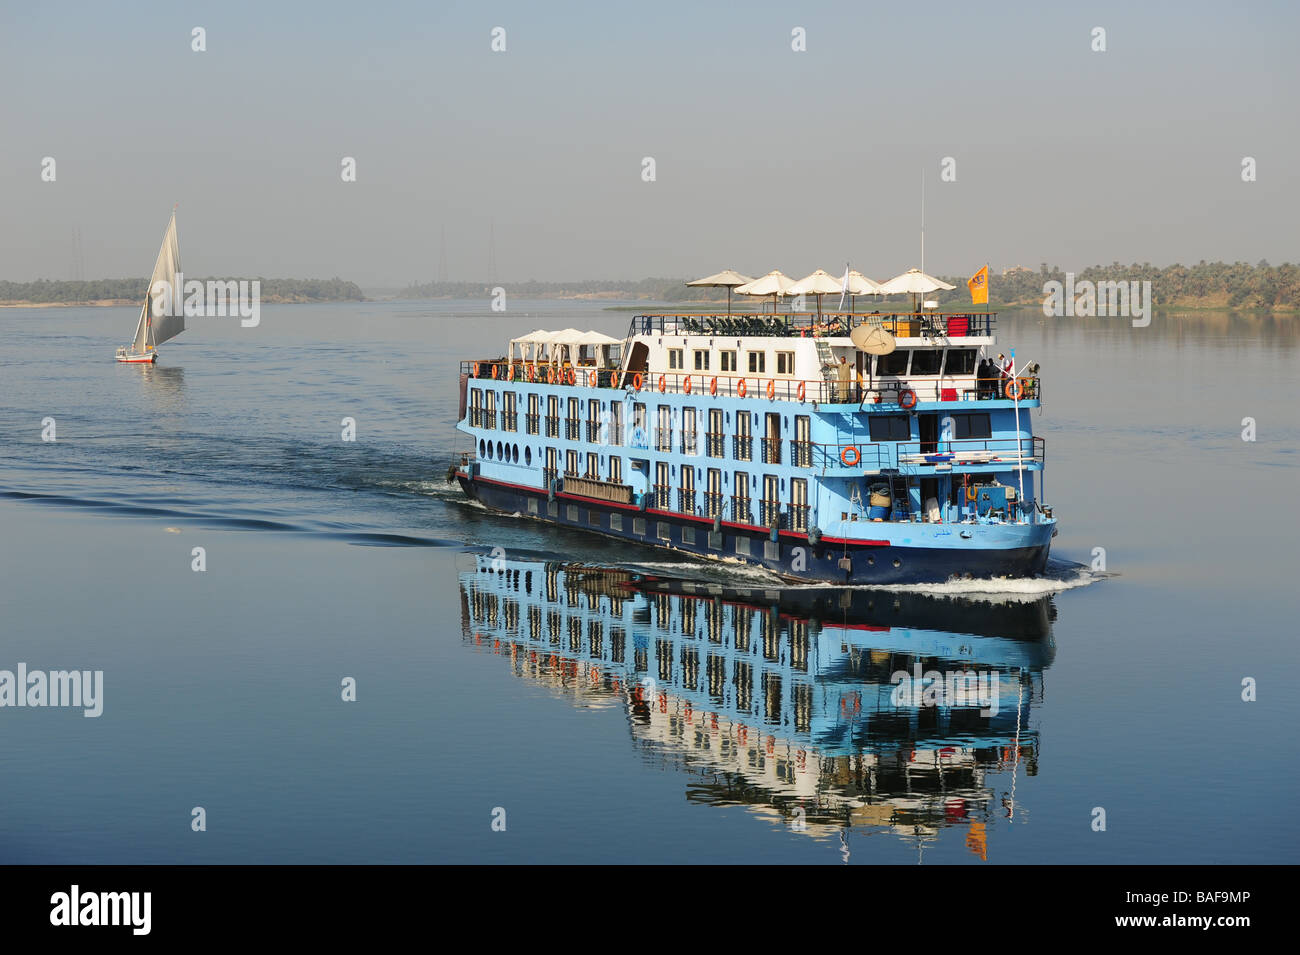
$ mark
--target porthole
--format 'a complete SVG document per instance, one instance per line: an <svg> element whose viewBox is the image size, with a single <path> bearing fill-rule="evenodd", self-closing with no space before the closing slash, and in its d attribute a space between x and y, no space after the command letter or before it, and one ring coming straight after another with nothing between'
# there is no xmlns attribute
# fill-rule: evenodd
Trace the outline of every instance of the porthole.
<svg viewBox="0 0 1300 955"><path fill-rule="evenodd" d="M895 558L892 563L894 568L899 568L902 564L901 559Z"/></svg>
<svg viewBox="0 0 1300 955"><path fill-rule="evenodd" d="M874 556L867 556L867 562L869 566L874 566L875 561L874 560ZM871 609L870 603L868 609Z"/></svg>
<svg viewBox="0 0 1300 955"><path fill-rule="evenodd" d="M503 450L503 446L501 442L497 442L496 448L497 454L498 459L504 459Z"/></svg>
<svg viewBox="0 0 1300 955"><path fill-rule="evenodd" d="M524 452L526 465L531 465L531 449L526 447Z"/></svg>
<svg viewBox="0 0 1300 955"><path fill-rule="evenodd" d="M479 445L479 457L485 457L486 455L484 441L480 438Z"/></svg>

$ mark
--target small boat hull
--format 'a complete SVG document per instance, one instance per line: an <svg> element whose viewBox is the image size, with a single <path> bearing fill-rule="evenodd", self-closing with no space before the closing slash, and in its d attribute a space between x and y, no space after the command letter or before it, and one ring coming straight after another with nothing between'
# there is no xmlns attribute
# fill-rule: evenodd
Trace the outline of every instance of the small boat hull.
<svg viewBox="0 0 1300 955"><path fill-rule="evenodd" d="M116 357L116 361L126 363L155 363L157 360L157 353L153 352L147 355L119 353Z"/></svg>

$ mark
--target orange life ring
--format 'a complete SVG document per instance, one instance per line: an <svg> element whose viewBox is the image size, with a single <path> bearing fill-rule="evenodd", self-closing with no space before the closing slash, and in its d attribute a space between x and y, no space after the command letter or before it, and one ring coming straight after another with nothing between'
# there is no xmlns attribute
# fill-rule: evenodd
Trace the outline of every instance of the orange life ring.
<svg viewBox="0 0 1300 955"><path fill-rule="evenodd" d="M666 376L661 374L658 383L658 389L660 393L664 393L666 390Z"/></svg>
<svg viewBox="0 0 1300 955"><path fill-rule="evenodd" d="M1005 391L1007 397L1013 400L1018 400L1024 396L1026 388L1023 378L1017 378L1009 381L1006 386Z"/></svg>
<svg viewBox="0 0 1300 955"><path fill-rule="evenodd" d="M567 383L570 385L574 385L576 381L576 376L574 368L571 365L567 370Z"/></svg>
<svg viewBox="0 0 1300 955"><path fill-rule="evenodd" d="M548 366L547 369L546 379L548 384L553 384L555 381L555 370L553 366Z"/></svg>
<svg viewBox="0 0 1300 955"><path fill-rule="evenodd" d="M898 402L901 408L908 410L915 407L917 403L917 397L915 392L910 389L904 389L899 393Z"/></svg>
<svg viewBox="0 0 1300 955"><path fill-rule="evenodd" d="M639 372L634 374L633 381L633 386L634 390L638 391L642 390L643 380L643 374Z"/></svg>
<svg viewBox="0 0 1300 955"><path fill-rule="evenodd" d="M740 398L746 397L747 391L747 386L745 378L741 378L737 387L737 393Z"/></svg>
<svg viewBox="0 0 1300 955"><path fill-rule="evenodd" d="M685 385L684 390L685 394L691 394L692 389L691 380L691 376L688 375L685 380Z"/></svg>
<svg viewBox="0 0 1300 955"><path fill-rule="evenodd" d="M620 375L619 371L615 371L611 373L611 386L615 389L619 387Z"/></svg>
<svg viewBox="0 0 1300 955"><path fill-rule="evenodd" d="M710 386L710 396L716 396L717 392L717 380L716 376L711 379Z"/></svg>
<svg viewBox="0 0 1300 955"><path fill-rule="evenodd" d="M805 382L800 380L797 390L797 400L802 403L805 399Z"/></svg>
<svg viewBox="0 0 1300 955"><path fill-rule="evenodd" d="M479 362L474 362L472 366L473 377L478 378L480 373L480 366Z"/></svg>
<svg viewBox="0 0 1300 955"><path fill-rule="evenodd" d="M846 467L855 467L861 462L861 455L857 447L852 445L843 447L841 454L841 460Z"/></svg>
<svg viewBox="0 0 1300 955"><path fill-rule="evenodd" d="M536 366L530 363L527 367L527 377L529 382L534 382L536 379Z"/></svg>
<svg viewBox="0 0 1300 955"><path fill-rule="evenodd" d="M598 382L598 372L595 370L591 370L588 374L588 383L589 387L596 387Z"/></svg>
<svg viewBox="0 0 1300 955"><path fill-rule="evenodd" d="M774 379L770 379L767 388L767 398L770 400L775 398L775 383Z"/></svg>
<svg viewBox="0 0 1300 955"><path fill-rule="evenodd" d="M495 380L498 378L498 365L494 364L492 365L491 378Z"/></svg>

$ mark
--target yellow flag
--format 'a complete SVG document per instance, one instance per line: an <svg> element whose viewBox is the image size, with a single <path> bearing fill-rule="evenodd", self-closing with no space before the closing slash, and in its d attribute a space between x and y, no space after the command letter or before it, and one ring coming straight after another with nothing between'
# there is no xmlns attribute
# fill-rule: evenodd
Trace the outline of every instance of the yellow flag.
<svg viewBox="0 0 1300 955"><path fill-rule="evenodd" d="M972 304L988 304L989 270L987 264L968 280L968 286L972 299Z"/></svg>

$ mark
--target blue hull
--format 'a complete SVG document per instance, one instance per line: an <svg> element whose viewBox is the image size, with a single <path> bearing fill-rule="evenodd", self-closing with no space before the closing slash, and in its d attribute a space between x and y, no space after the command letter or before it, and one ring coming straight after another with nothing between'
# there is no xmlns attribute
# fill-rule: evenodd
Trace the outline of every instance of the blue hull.
<svg viewBox="0 0 1300 955"><path fill-rule="evenodd" d="M641 509L558 493L552 498L545 491L456 474L465 494L492 509L531 517L544 522L705 558L728 558L759 566L792 580L849 584L887 584L941 582L954 578L1029 577L1042 573L1049 557L1051 525L1035 526L1037 540L1031 546L1007 548L963 548L847 543L823 541L812 545L805 534L782 530L774 542L768 530L723 523L716 532L712 521L661 511Z"/></svg>

